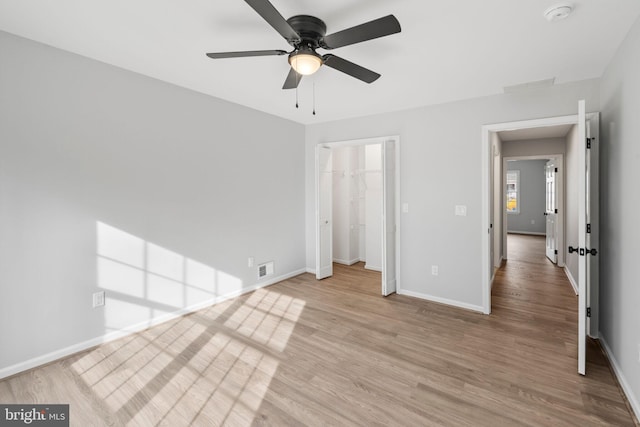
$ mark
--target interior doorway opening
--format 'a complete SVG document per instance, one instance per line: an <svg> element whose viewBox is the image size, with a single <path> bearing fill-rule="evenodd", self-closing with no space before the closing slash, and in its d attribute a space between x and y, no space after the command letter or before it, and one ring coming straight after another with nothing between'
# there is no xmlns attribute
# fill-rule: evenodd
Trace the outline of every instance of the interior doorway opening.
<svg viewBox="0 0 640 427"><path fill-rule="evenodd" d="M334 262L347 265L363 262L366 269L381 272L381 294L385 296L395 292L398 286L399 240L398 224L396 220L399 216L399 137L394 136L320 144L316 148L316 278L322 279L332 275Z"/></svg>
<svg viewBox="0 0 640 427"><path fill-rule="evenodd" d="M507 247L506 177L507 161L512 160L558 159L560 173L564 168L566 146L565 139L578 122L578 115L574 115L482 126L482 139L484 156L482 165L483 191L483 223L488 225L483 234L483 271L483 306L485 314L491 313L491 285L497 269L508 256ZM558 241L558 261L561 266L564 261L562 250L566 244L562 241ZM557 233L559 240L565 238L565 233L562 231ZM558 224L565 225L565 219L558 219ZM564 209L559 208L559 215L564 215ZM559 196L558 203L563 203L564 198ZM563 191L566 184L562 184L558 187Z"/></svg>
<svg viewBox="0 0 640 427"><path fill-rule="evenodd" d="M562 249L565 245L566 214L565 203L565 158L567 134L561 137L525 141L516 143L521 147L508 147L509 141L503 141L502 174L502 190L493 194L504 205L503 224L497 228L501 233L499 245L495 249L499 255L498 262L509 259L509 246L507 237L508 233L515 234L545 236L546 257L559 267L565 268L565 254ZM544 147L557 147L552 151L563 151L559 154L544 154L524 156L512 155L521 152L536 152L536 144L543 144L542 150L549 149ZM499 268L501 264L495 264L494 268ZM565 132L561 129L560 135Z"/></svg>
<svg viewBox="0 0 640 427"><path fill-rule="evenodd" d="M566 255L572 255L577 262L575 275L565 266L567 277L577 277L578 301L578 373L585 375L586 335L598 337L598 273L597 250L593 250L598 241L598 161L599 113L586 113L585 100L578 101L577 115L482 126L483 157L482 162L483 196L483 221L488 227L483 230L482 283L484 313L491 314L491 293L495 259L501 254L506 257L504 240L500 247L495 234L505 235L505 198L496 181L502 177L504 171L497 170L499 157L509 157L505 154L500 134L519 133L527 134L532 132L538 136L542 133L568 126L570 130L566 140L567 183L565 183L567 207L565 226L571 224L576 226L575 244L566 229L564 234L565 242L569 245L558 249L559 253L563 252L567 260L571 259ZM569 196L575 196L575 214L571 214ZM503 228L496 232L493 224ZM573 185L568 184L573 179Z"/></svg>

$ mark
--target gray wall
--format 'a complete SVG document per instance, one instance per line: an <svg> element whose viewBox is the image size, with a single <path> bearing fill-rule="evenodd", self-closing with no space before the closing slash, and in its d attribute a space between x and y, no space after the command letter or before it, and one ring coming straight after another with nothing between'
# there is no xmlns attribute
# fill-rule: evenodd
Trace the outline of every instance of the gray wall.
<svg viewBox="0 0 640 427"><path fill-rule="evenodd" d="M546 234L546 223L544 214L545 208L545 194L546 180L544 168L548 160L521 160L507 162L507 170L520 170L520 213L507 213L507 232L516 232L542 234Z"/></svg>
<svg viewBox="0 0 640 427"><path fill-rule="evenodd" d="M638 219L640 208L640 193L638 187L640 177L640 21L637 21L605 72L601 84L602 99L600 208L601 219L600 246L600 324L601 335L623 376L623 385L627 390L637 415L640 416L640 261L640 247L638 240L640 233L640 223Z"/></svg>
<svg viewBox="0 0 640 427"><path fill-rule="evenodd" d="M306 215L307 267L315 270L315 198L314 194L315 170L314 161L315 145L320 143L392 135L400 135L400 159L401 169L400 198L409 204L409 213L400 216L401 261L399 272L402 291L474 309L482 309L482 237L487 228L481 223L482 210L481 128L486 124L577 114L578 99L586 99L589 110L599 110L599 87L597 79L577 83L560 85L536 91L492 96L386 114L308 126L306 130ZM468 217L454 216L455 205L467 205ZM425 266L439 265L439 276L432 276Z"/></svg>
<svg viewBox="0 0 640 427"><path fill-rule="evenodd" d="M247 257L254 256L256 262L275 261L275 277L305 269L304 127L300 125L4 33L0 32L0 232L0 373L15 364L81 345L110 333L150 323L162 316L249 289L258 283L256 268L247 268ZM104 308L91 309L92 292L107 288L107 302Z"/></svg>

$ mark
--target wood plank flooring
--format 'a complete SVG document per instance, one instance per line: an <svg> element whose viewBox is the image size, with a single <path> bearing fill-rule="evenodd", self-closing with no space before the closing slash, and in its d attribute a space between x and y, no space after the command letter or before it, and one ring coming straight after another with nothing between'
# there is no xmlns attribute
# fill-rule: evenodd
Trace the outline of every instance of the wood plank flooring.
<svg viewBox="0 0 640 427"><path fill-rule="evenodd" d="M577 299L563 273L544 258L544 240L520 236L509 239L509 261L498 271L493 290L493 314L489 316L398 295L380 297L380 274L366 270L360 264L350 267L336 265L334 277L320 281L306 274L11 378L0 382L0 403L70 403L72 426L245 426L249 425L480 426L580 426L601 425L634 426L634 420L597 342L589 342L586 378L576 373L576 325Z"/></svg>

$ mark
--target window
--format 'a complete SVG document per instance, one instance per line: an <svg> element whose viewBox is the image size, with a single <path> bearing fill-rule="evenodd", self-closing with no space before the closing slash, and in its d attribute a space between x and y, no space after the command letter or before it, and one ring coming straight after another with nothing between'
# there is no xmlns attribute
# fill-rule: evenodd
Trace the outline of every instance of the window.
<svg viewBox="0 0 640 427"><path fill-rule="evenodd" d="M519 190L520 184L520 170L512 170L506 172L506 209L507 213L519 214L520 210Z"/></svg>

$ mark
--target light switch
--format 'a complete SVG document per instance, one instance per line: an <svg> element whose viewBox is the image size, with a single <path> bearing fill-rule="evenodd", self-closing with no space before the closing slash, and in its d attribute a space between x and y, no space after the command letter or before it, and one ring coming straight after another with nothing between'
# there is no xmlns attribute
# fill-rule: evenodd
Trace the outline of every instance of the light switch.
<svg viewBox="0 0 640 427"><path fill-rule="evenodd" d="M455 215L458 216L467 216L467 207L464 205L456 205L455 208Z"/></svg>
<svg viewBox="0 0 640 427"><path fill-rule="evenodd" d="M402 203L402 213L408 213L409 211L409 204L405 202L406 203Z"/></svg>

